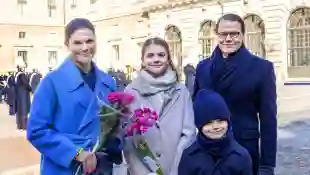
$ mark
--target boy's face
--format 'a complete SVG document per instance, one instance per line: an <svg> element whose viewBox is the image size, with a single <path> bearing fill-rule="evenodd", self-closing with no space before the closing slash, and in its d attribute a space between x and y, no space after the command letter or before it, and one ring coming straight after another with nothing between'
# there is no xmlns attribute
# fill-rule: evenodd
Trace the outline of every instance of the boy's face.
<svg viewBox="0 0 310 175"><path fill-rule="evenodd" d="M219 139L223 137L226 133L228 129L228 122L225 120L212 120L212 121L208 123L202 127L202 133L207 137L211 139Z"/></svg>

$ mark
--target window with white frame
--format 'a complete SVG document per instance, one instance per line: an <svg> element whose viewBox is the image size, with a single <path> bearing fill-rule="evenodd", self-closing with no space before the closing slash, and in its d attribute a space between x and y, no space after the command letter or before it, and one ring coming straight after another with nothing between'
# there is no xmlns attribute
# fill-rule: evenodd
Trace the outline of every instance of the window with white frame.
<svg viewBox="0 0 310 175"><path fill-rule="evenodd" d="M120 59L120 55L119 51L120 53L119 46L120 45L113 45L112 47L113 51L113 55L112 55L114 60L117 61L121 60Z"/></svg>
<svg viewBox="0 0 310 175"><path fill-rule="evenodd" d="M21 16L23 16L24 12L24 8L27 4L27 0L17 0L17 2L19 10Z"/></svg>
<svg viewBox="0 0 310 175"><path fill-rule="evenodd" d="M23 59L24 62L27 66L28 60L28 52L24 50L19 50L17 53L17 55L18 57Z"/></svg>
<svg viewBox="0 0 310 175"><path fill-rule="evenodd" d="M48 51L48 61L49 65L54 66L57 64L57 51Z"/></svg>
<svg viewBox="0 0 310 175"><path fill-rule="evenodd" d="M98 0L90 0L90 4L95 4L97 1Z"/></svg>
<svg viewBox="0 0 310 175"><path fill-rule="evenodd" d="M26 36L26 32L22 31L20 33L19 31L18 38L20 39L24 39Z"/></svg>
<svg viewBox="0 0 310 175"><path fill-rule="evenodd" d="M77 6L77 0L72 0L71 3L71 8L76 8Z"/></svg>
<svg viewBox="0 0 310 175"><path fill-rule="evenodd" d="M55 0L49 0L47 1L48 3L48 17L55 17L56 15L56 6L57 8Z"/></svg>

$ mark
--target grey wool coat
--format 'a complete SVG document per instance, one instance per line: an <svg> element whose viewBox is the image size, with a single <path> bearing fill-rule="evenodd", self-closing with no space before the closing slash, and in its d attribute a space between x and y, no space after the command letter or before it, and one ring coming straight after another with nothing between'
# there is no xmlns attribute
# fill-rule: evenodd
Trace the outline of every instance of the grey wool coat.
<svg viewBox="0 0 310 175"><path fill-rule="evenodd" d="M159 163L164 171L164 175L178 175L178 165L184 149L191 145L195 139L196 132L193 113L191 95L184 84L178 83L175 88L172 94L171 100L162 109L162 104L160 100L160 94L156 94L152 96L141 96L138 90L136 89L130 84L126 87L125 91L134 95L135 99L131 106L132 110L143 107L148 107L157 111L161 110L159 117L158 125L154 126L147 131L144 136L153 154L157 156ZM129 149L130 140L125 143L125 148L124 155L131 175L145 175L151 172L147 169L136 156L133 151Z"/></svg>

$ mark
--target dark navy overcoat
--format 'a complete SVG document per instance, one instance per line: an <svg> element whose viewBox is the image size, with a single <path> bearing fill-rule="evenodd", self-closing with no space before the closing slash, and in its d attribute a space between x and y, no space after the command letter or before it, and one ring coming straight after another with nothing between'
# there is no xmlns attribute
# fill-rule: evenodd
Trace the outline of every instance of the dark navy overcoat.
<svg viewBox="0 0 310 175"><path fill-rule="evenodd" d="M7 93L8 97L7 101L8 105L12 106L14 105L15 107L16 103L16 99L15 86L15 79L14 75L10 75L8 79L7 86Z"/></svg>
<svg viewBox="0 0 310 175"><path fill-rule="evenodd" d="M17 109L16 113L17 117L25 117L28 115L30 108L30 93L31 89L29 85L27 75L23 72L18 72L16 75L15 79L16 83L15 85L16 99Z"/></svg>
<svg viewBox="0 0 310 175"><path fill-rule="evenodd" d="M41 74L40 74L36 72L35 72L31 74L29 80L29 84L31 87L32 93L34 93L41 80L42 77Z"/></svg>
<svg viewBox="0 0 310 175"><path fill-rule="evenodd" d="M185 82L186 86L188 89L191 95L192 95L194 90L195 75L196 71L194 66L193 68L193 66L189 64L190 65L186 65L184 68L184 72L186 79L185 77Z"/></svg>
<svg viewBox="0 0 310 175"><path fill-rule="evenodd" d="M211 72L217 68L217 58L221 58L222 54L219 48L217 47L210 58L203 60L198 64L196 72L195 89L193 97L194 99L196 93L201 89L205 88L212 89L221 94L225 100L232 114L231 118L234 135L236 141L248 150L252 158L254 174L257 172L258 167L275 167L276 161L277 133L277 126L276 83L273 65L271 62L251 54L246 48L242 48L225 61L226 67L224 66L222 74L215 76ZM259 149L259 139L261 139L261 146Z"/></svg>
<svg viewBox="0 0 310 175"><path fill-rule="evenodd" d="M210 154L203 150L201 146L197 141L193 143L190 147L184 150L179 166L178 175L252 175L252 165L251 158L248 153L246 149L239 145L236 141L232 140L231 142L224 151L228 153L223 156L216 159Z"/></svg>

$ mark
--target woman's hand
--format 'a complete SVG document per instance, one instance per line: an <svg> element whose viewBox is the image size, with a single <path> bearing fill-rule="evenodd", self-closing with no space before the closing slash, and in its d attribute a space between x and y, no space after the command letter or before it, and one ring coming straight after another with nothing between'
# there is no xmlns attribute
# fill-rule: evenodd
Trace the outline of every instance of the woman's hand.
<svg viewBox="0 0 310 175"><path fill-rule="evenodd" d="M81 152L77 158L77 161L81 162L83 166L83 172L86 173L91 173L95 171L96 169L97 164L97 160L95 154L87 151L83 151L82 154Z"/></svg>

